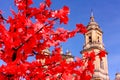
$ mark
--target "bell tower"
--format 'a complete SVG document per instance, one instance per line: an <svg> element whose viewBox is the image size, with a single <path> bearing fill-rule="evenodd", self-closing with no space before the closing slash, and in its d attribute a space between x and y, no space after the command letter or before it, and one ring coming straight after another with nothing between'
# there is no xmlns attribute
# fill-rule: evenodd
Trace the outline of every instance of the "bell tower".
<svg viewBox="0 0 120 80"><path fill-rule="evenodd" d="M105 50L105 49L102 38L103 33L99 26L97 22L95 22L94 15L93 16L93 11L91 11L91 13L90 22L88 23L87 28L88 32L87 33L86 32L84 36L85 40L84 44L83 49L81 52L83 55L84 53L85 52L90 52L94 50L95 54L98 54L100 50ZM92 80L109 80L108 71L108 70L107 55L106 53L105 57L102 58L102 60L98 58L100 57L96 56L96 59L94 63L95 67L95 69Z"/></svg>

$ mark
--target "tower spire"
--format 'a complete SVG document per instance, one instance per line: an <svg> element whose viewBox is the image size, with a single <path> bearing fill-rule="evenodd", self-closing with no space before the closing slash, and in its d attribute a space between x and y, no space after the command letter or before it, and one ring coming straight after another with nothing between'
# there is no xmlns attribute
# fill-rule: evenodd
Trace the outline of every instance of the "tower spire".
<svg viewBox="0 0 120 80"><path fill-rule="evenodd" d="M91 8L91 17L94 16L93 11Z"/></svg>
<svg viewBox="0 0 120 80"><path fill-rule="evenodd" d="M91 8L91 11L90 22L94 22L95 21L94 18L93 10Z"/></svg>

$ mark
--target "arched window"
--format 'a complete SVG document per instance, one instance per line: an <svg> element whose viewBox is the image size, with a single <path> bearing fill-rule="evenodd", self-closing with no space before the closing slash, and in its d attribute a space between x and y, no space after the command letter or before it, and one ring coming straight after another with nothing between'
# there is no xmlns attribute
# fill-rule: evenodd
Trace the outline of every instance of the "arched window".
<svg viewBox="0 0 120 80"><path fill-rule="evenodd" d="M103 60L100 60L100 68L103 69L104 69L104 64Z"/></svg>
<svg viewBox="0 0 120 80"><path fill-rule="evenodd" d="M89 41L91 44L92 40L91 36L89 36L89 37Z"/></svg>
<svg viewBox="0 0 120 80"><path fill-rule="evenodd" d="M99 35L97 39L98 41L99 42L100 42L99 37Z"/></svg>

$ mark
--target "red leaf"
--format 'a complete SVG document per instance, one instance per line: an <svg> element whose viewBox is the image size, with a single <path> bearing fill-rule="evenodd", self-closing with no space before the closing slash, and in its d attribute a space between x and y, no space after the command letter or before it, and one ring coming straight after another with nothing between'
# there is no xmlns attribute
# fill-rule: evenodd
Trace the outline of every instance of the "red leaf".
<svg viewBox="0 0 120 80"><path fill-rule="evenodd" d="M76 61L78 66L83 66L83 62L82 59L81 59L77 57L76 56Z"/></svg>
<svg viewBox="0 0 120 80"><path fill-rule="evenodd" d="M56 17L60 19L60 25L62 23L67 24L69 19L68 16L69 12L69 8L66 6L65 5L62 9L54 11L53 13L52 11L52 17Z"/></svg>
<svg viewBox="0 0 120 80"><path fill-rule="evenodd" d="M91 74L92 73L93 75L94 71L94 66L93 61L88 61L88 66L87 67Z"/></svg>
<svg viewBox="0 0 120 80"><path fill-rule="evenodd" d="M101 60L103 56L104 58L107 53L105 50L101 50L99 54L98 55Z"/></svg>
<svg viewBox="0 0 120 80"><path fill-rule="evenodd" d="M31 5L32 3L33 5L33 1L31 0L14 0L15 5L17 6L19 10L25 10L26 8L27 7Z"/></svg>
<svg viewBox="0 0 120 80"><path fill-rule="evenodd" d="M87 31L86 27L82 24L76 24L77 30L79 32L83 34L85 34Z"/></svg>
<svg viewBox="0 0 120 80"><path fill-rule="evenodd" d="M76 32L76 30L69 32L69 38L71 38L75 36Z"/></svg>
<svg viewBox="0 0 120 80"><path fill-rule="evenodd" d="M46 0L46 3L49 8L52 2L51 1L51 0Z"/></svg>
<svg viewBox="0 0 120 80"><path fill-rule="evenodd" d="M60 25L62 23L67 24L69 19L66 15L64 17L63 15L60 19Z"/></svg>
<svg viewBox="0 0 120 80"><path fill-rule="evenodd" d="M63 80L70 80L74 79L72 74L67 73L63 73L62 78L63 76Z"/></svg>
<svg viewBox="0 0 120 80"><path fill-rule="evenodd" d="M94 61L95 59L95 52L93 51L91 52L90 53L90 60Z"/></svg>
<svg viewBox="0 0 120 80"><path fill-rule="evenodd" d="M26 0L28 1L27 5L29 6L29 5L33 4L33 0Z"/></svg>
<svg viewBox="0 0 120 80"><path fill-rule="evenodd" d="M39 10L41 11L45 10L46 7L44 3L40 3L40 7ZM37 11L36 9L35 11ZM39 12L39 11L38 10L38 12Z"/></svg>
<svg viewBox="0 0 120 80"><path fill-rule="evenodd" d="M69 8L66 6L63 7L64 15L69 14Z"/></svg>
<svg viewBox="0 0 120 80"><path fill-rule="evenodd" d="M60 11L61 14L60 19L60 23L62 23L67 24L67 23L69 19L67 15L69 14L69 8L66 6L64 6Z"/></svg>
<svg viewBox="0 0 120 80"><path fill-rule="evenodd" d="M21 10L25 9L26 6L23 2L23 0L15 0L15 5L19 8L17 9Z"/></svg>

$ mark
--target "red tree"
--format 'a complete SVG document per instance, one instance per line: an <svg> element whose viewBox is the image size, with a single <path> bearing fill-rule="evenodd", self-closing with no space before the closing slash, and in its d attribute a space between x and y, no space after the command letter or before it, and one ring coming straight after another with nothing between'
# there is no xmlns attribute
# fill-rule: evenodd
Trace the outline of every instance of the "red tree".
<svg viewBox="0 0 120 80"><path fill-rule="evenodd" d="M2 11L0 11L0 59L1 59L7 64L0 66L0 79L5 80L24 80L22 79L29 80L90 80L91 77L94 72L94 68L93 61L95 60L95 56L94 52L88 53L85 54L83 59L78 58L77 57L75 61L71 62L68 63L67 61L62 59L62 55L59 53L61 52L60 47L60 43L63 42L67 41L69 38L74 37L76 33L80 33L84 34L87 31L83 24L77 24L75 29L71 31L63 29L65 28L60 28L54 29L54 24L55 26L56 22L60 22L60 24L67 24L69 19L68 18L69 8L66 6L59 10L52 10L50 7L52 2L49 0L45 0L44 2L40 3L40 5L38 8L30 6L34 3L33 2L32 0L14 0L15 5L19 11L15 12L14 10L11 10L12 16L9 16L8 19L4 18L2 14ZM44 54L43 50L50 48L50 47L54 46L54 50L52 51L50 55L48 55ZM36 60L29 62L27 60L28 56L29 57L31 56L35 57ZM10 24L9 29L6 29L5 24ZM100 57L100 58L104 56L103 52L101 52ZM45 60L43 64L41 60Z"/></svg>

